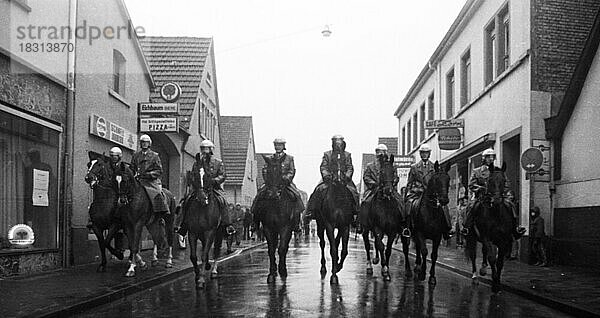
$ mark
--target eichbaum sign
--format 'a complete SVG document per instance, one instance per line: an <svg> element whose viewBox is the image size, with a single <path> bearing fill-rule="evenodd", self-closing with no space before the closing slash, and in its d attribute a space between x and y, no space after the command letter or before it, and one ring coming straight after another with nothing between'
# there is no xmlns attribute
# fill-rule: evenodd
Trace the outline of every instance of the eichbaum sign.
<svg viewBox="0 0 600 318"><path fill-rule="evenodd" d="M139 112L141 115L162 114L177 114L179 110L178 103L139 103Z"/></svg>
<svg viewBox="0 0 600 318"><path fill-rule="evenodd" d="M462 118L456 118L454 119L447 119L433 120L429 120L425 121L425 129L435 129L456 128L464 128L464 119Z"/></svg>
<svg viewBox="0 0 600 318"><path fill-rule="evenodd" d="M140 132L177 132L178 128L177 119L176 117L156 117L154 118L140 118Z"/></svg>

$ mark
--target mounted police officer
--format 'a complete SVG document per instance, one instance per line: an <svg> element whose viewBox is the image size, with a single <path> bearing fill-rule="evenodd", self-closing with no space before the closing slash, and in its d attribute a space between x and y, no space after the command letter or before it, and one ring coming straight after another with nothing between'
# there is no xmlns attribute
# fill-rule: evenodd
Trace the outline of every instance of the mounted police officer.
<svg viewBox="0 0 600 318"><path fill-rule="evenodd" d="M166 197L162 191L161 177L163 170L159 155L150 149L152 142L151 138L147 135L144 134L139 138L141 150L135 152L132 158L131 166L136 178L137 178L146 191L151 202L155 213L170 213Z"/></svg>
<svg viewBox="0 0 600 318"><path fill-rule="evenodd" d="M286 148L286 140L282 138L277 138L273 141L275 153L270 157L272 162L276 162L280 164L282 168L281 183L284 187L283 189L296 204L295 208L293 212L292 228L294 232L300 232L299 224L301 212L304 210L304 206L300 192L293 182L296 171L293 157L285 152ZM265 190L266 192L266 185L264 184L259 188L251 209L255 213L259 213L255 209L256 201L261 199ZM265 165L262 169L263 180L267 180L267 166ZM256 217L255 223L261 221L264 216L259 214Z"/></svg>
<svg viewBox="0 0 600 318"><path fill-rule="evenodd" d="M187 194L183 201L183 213L179 216L177 221L180 225L176 232L183 236L187 235L187 227L184 221L187 212L186 205L189 200L195 198L201 186L204 181L204 188L212 189L212 193L217 201L219 208L221 220L220 225L228 231L235 230L232 226L232 222L227 209L227 202L225 198L225 192L222 187L226 177L224 163L219 159L214 157L214 144L209 140L203 140L200 145L200 153L197 153L195 157L196 160L193 165L191 173L192 192ZM201 168L205 176L202 182ZM206 183L208 179L209 184Z"/></svg>
<svg viewBox="0 0 600 318"><path fill-rule="evenodd" d="M309 199L306 214L306 218L313 218L315 209L317 211L321 210L321 205L323 201L323 196L325 191L329 186L333 180L335 166L339 167L342 180L352 195L355 206L353 213L356 216L359 206L359 195L352 178L354 170L350 153L345 151L346 143L343 136L338 134L332 137L332 150L326 151L323 156L320 168L322 179L315 189L313 193Z"/></svg>
<svg viewBox="0 0 600 318"><path fill-rule="evenodd" d="M411 215L419 206L420 201L427 185L430 179L435 172L434 164L429 160L431 153L431 148L427 143L423 143L419 149L420 158L422 160L411 166L407 181L406 210L408 221L411 222ZM452 230L451 220L448 209L445 205L442 210L444 211L444 218L446 222L446 226L443 235L446 240L455 233ZM410 236L410 230L406 227L401 235L405 236Z"/></svg>
<svg viewBox="0 0 600 318"><path fill-rule="evenodd" d="M381 158L387 158L388 154L388 150L387 146L383 144L379 144L375 149L376 156L376 160L368 164L363 174L363 181L365 185L364 199L361 205L361 215L367 215L369 210L370 210L373 199L380 185L381 166L380 161ZM399 179L396 168L394 171L394 179L393 186L394 188L393 195L398 205L398 213L402 213L400 207L404 204L401 195L397 190L397 186Z"/></svg>
<svg viewBox="0 0 600 318"><path fill-rule="evenodd" d="M475 193L475 199L467 206L466 217L461 234L468 235L470 230L473 226L478 212L481 207L482 199L485 194L487 181L491 174L490 171L494 166L494 162L496 158L496 152L490 148L485 150L482 154L483 165L477 168L473 169L469 182L469 190ZM510 182L505 174L504 197L504 204L507 205L513 214L514 230L513 235L516 239L520 238L525 232L525 228L517 225L518 223L517 219L518 217L516 209L512 200L507 199L507 194L510 190Z"/></svg>
<svg viewBox="0 0 600 318"><path fill-rule="evenodd" d="M118 147L112 147L109 152L110 162L109 166L111 177L114 182L114 189L117 194L126 194L128 198L132 194L130 193L131 189L130 188L124 189L120 187L120 180L115 179L116 174L126 174L129 178L133 177L133 172L131 169L130 165L122 161L122 150Z"/></svg>

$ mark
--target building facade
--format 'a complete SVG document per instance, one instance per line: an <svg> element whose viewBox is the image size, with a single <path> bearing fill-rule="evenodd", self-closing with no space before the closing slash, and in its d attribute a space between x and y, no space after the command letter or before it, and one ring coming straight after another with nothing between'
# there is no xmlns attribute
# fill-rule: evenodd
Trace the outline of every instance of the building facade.
<svg viewBox="0 0 600 318"><path fill-rule="evenodd" d="M465 5L395 112L399 122L399 154L418 156L418 147L427 141L433 148L432 159L451 165L451 205L455 205L461 188L466 188L471 171L481 164L481 152L487 148L494 148L497 154L497 165L507 163L507 176L516 195L520 212L520 224L529 227L529 209L536 205L540 207L546 220L546 233L553 235L555 226L551 194L553 183L549 175L528 176L520 167L520 157L523 151L534 146L550 147L549 158L554 153L545 132L544 120L551 116L553 105L560 104L589 33L600 4L595 1L496 1L468 0ZM466 125L461 129L462 143L458 150L439 150L438 131L425 129L425 121L434 119L462 119Z"/></svg>
<svg viewBox="0 0 600 318"><path fill-rule="evenodd" d="M253 132L252 117L246 116L221 116L220 132L222 139L222 158L227 176L224 186L226 194L227 202L235 204L239 204L246 207L250 207L257 192L257 162Z"/></svg>
<svg viewBox="0 0 600 318"><path fill-rule="evenodd" d="M64 203L62 190L65 183L64 163L67 140L68 80L68 68L70 53L43 54L34 51L32 42L46 41L46 34L42 34L43 38L33 39L23 28L30 25L37 26L41 20L50 25L68 26L72 25L69 15L69 3L65 1L56 4L47 2L1 1L0 6L0 81L0 181L2 185L0 192L0 276L30 273L58 268L68 262L67 231L68 217ZM18 248L8 240L11 229L20 223L31 227L35 240L29 248Z"/></svg>

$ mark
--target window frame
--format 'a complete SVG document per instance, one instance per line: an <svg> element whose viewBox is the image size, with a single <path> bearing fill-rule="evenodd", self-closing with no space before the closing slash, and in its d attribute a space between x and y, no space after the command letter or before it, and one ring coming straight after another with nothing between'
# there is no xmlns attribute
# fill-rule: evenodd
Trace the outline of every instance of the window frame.
<svg viewBox="0 0 600 318"><path fill-rule="evenodd" d="M456 96L455 92L456 88L456 79L455 68L453 65L446 74L445 78L446 78L446 107L446 119L450 119L454 116L455 112L455 102Z"/></svg>
<svg viewBox="0 0 600 318"><path fill-rule="evenodd" d="M124 56L119 50L113 49L113 71L112 75L113 79L111 87L114 92L121 96L126 96L126 60Z"/></svg>

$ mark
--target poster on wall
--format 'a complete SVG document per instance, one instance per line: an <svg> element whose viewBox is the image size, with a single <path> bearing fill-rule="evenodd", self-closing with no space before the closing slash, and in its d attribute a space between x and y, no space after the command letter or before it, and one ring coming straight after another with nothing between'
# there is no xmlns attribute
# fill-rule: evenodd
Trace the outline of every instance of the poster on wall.
<svg viewBox="0 0 600 318"><path fill-rule="evenodd" d="M33 179L32 202L33 206L40 206L47 207L49 204L48 196L49 176L49 171L33 169Z"/></svg>

